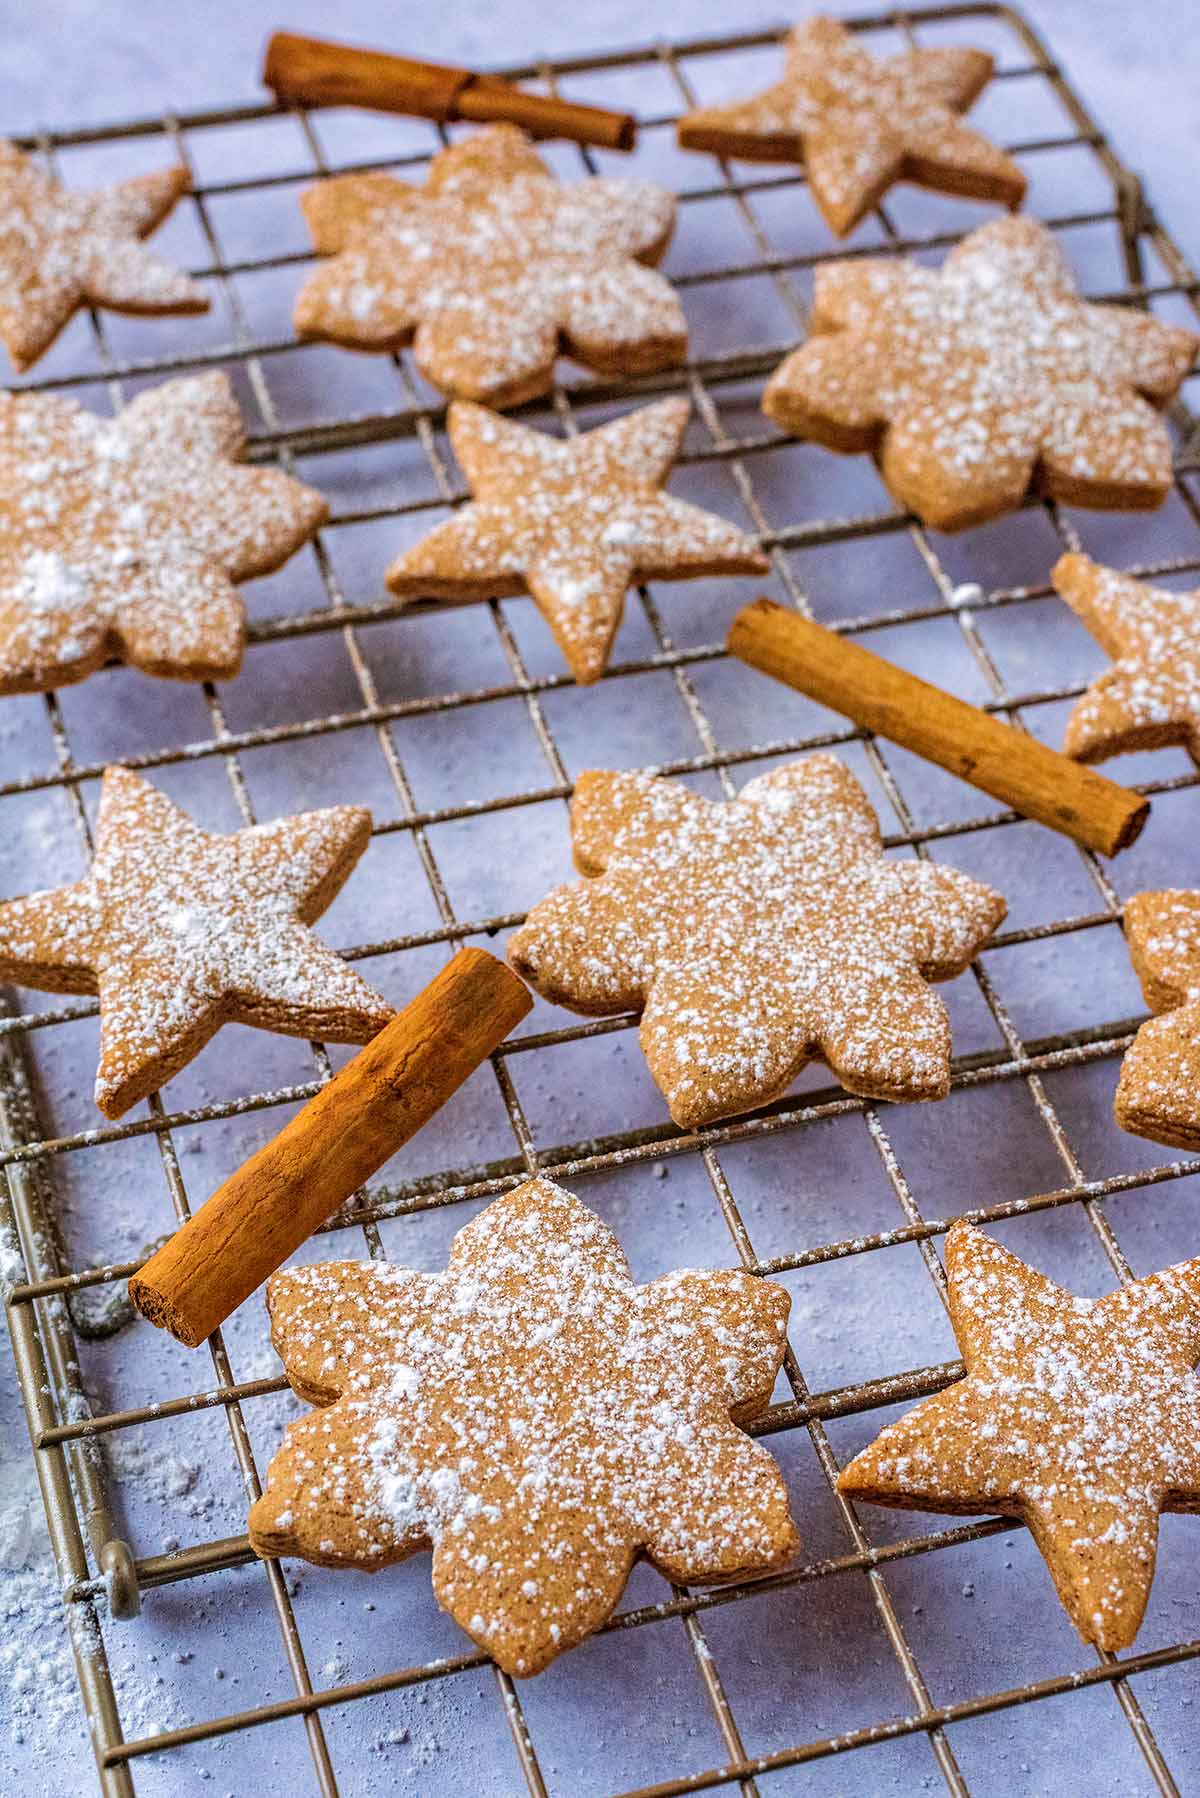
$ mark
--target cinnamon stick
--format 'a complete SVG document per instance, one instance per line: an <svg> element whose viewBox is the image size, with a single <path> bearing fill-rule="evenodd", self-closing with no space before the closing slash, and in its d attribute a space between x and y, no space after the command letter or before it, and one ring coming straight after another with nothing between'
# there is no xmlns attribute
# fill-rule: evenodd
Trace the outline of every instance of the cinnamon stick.
<svg viewBox="0 0 1200 1798"><path fill-rule="evenodd" d="M873 731L952 772L1018 812L1109 856L1127 847L1138 837L1150 809L1148 800L1051 749L1020 730L901 669L868 650L763 597L737 613L728 638L728 650L742 660Z"/></svg>
<svg viewBox="0 0 1200 1798"><path fill-rule="evenodd" d="M519 977L482 949L465 948L307 1104L274 1139L250 1157L128 1283L131 1300L141 1314L191 1348L201 1343L436 1111L531 1009L531 996Z"/></svg>
<svg viewBox="0 0 1200 1798"><path fill-rule="evenodd" d="M631 114L569 102L557 96L533 94L495 76L280 31L268 41L262 79L279 100L316 105L348 105L447 122L454 120L513 123L538 138L556 137L612 149L632 150L637 123Z"/></svg>

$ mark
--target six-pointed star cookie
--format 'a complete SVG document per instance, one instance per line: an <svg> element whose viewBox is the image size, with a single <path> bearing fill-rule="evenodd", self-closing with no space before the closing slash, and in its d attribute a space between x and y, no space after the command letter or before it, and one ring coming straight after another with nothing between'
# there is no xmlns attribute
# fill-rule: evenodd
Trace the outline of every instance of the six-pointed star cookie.
<svg viewBox="0 0 1200 1798"><path fill-rule="evenodd" d="M1156 588L1104 566L1077 552L1062 555L1051 573L1054 586L1112 658L1114 666L1094 681L1072 711L1064 741L1064 752L1082 761L1096 762L1124 752L1182 744L1200 764L1200 590L1179 591Z"/></svg>
<svg viewBox="0 0 1200 1798"><path fill-rule="evenodd" d="M896 182L904 179L941 191L1019 206L1025 194L1026 179L1015 161L960 119L991 77L994 62L988 54L971 48L915 48L885 61L875 58L841 23L817 16L789 33L785 74L781 80L747 100L695 110L678 121L678 138L683 147L756 161L803 161L815 202L834 233L846 236Z"/></svg>
<svg viewBox="0 0 1200 1798"><path fill-rule="evenodd" d="M547 390L560 349L602 373L635 374L678 364L686 354L687 328L675 291L647 264L659 261L674 228L674 199L665 189L641 180L594 178L572 185L559 184L518 129L497 124L433 157L423 189L379 173L336 177L308 191L302 202L317 252L331 258L305 282L294 313L298 333L365 350L397 349L413 340L417 363L429 381L451 394L506 407Z"/></svg>
<svg viewBox="0 0 1200 1798"><path fill-rule="evenodd" d="M839 1489L851 1496L886 1505L967 1514L992 1511L1025 1519L1054 1579L1061 1600L1082 1638L1104 1650L1119 1650L1134 1641L1153 1579L1159 1512L1200 1510L1200 1387L1193 1372L1200 1357L1200 1261L1183 1262L1095 1301L1075 1297L968 1224L952 1228L945 1247L951 1317L967 1376L891 1425L841 1472Z"/></svg>
<svg viewBox="0 0 1200 1798"><path fill-rule="evenodd" d="M168 382L143 392L113 420L102 419L60 395L0 395L0 695L36 691L81 680L113 657L156 675L197 680L233 676L241 666L245 633L245 608L232 583L279 567L326 516L324 497L278 470L239 465L245 442L241 416L227 377L217 372Z"/></svg>
<svg viewBox="0 0 1200 1798"><path fill-rule="evenodd" d="M508 946L513 966L545 996L589 1015L642 1009L641 1045L675 1122L688 1128L761 1106L785 1090L806 1062L819 1054L850 1090L870 1097L934 1100L949 1090L950 1033L945 1007L926 982L958 975L1005 914L1002 898L957 871L928 861L885 859L876 817L862 788L837 757L818 755L756 777L732 803L712 803L678 784L640 774L584 772L577 784L570 814L576 864L587 880L558 888L533 909Z"/></svg>
<svg viewBox="0 0 1200 1798"><path fill-rule="evenodd" d="M291 1425L249 1519L250 1542L260 1555L296 1554L322 1565L375 1569L432 1546L434 1594L465 1631L510 1674L529 1676L605 1622L640 1551L678 1583L711 1583L768 1571L790 1557L798 1545L782 1478L771 1456L737 1428L765 1409L782 1358L789 1299L783 1288L740 1272L680 1271L636 1287L617 1239L597 1217L561 1188L539 1178L494 1203L455 1236L445 1274L427 1275L385 1263L323 1263L276 1275L267 1287L273 1338L295 1392L323 1408Z"/></svg>
<svg viewBox="0 0 1200 1798"><path fill-rule="evenodd" d="M180 166L154 172L93 193L67 190L7 140L0 140L0 333L15 367L23 371L37 361L81 304L92 304L132 314L193 313L208 309L206 292L192 278L149 253L140 242L163 221L189 186L188 172Z"/></svg>
<svg viewBox="0 0 1200 1798"><path fill-rule="evenodd" d="M1124 926L1129 953L1148 1007L1158 1015L1142 1025L1124 1058L1114 1106L1116 1121L1129 1132L1196 1152L1200 1149L1200 892L1170 889L1137 893L1124 906Z"/></svg>
<svg viewBox="0 0 1200 1798"><path fill-rule="evenodd" d="M457 401L448 411L449 435L475 498L392 564L387 583L399 595L467 600L529 592L542 612L577 681L592 682L601 676L622 615L626 589L634 578L679 579L705 574L765 572L770 565L750 537L726 521L660 491L680 447L690 411L688 400L674 397L630 414L567 442L529 429L476 405Z"/></svg>
<svg viewBox="0 0 1200 1798"><path fill-rule="evenodd" d="M336 1042L365 1042L390 1019L391 1008L307 928L332 902L368 843L372 815L362 807L344 806L289 817L227 835L207 834L145 779L115 766L104 773L94 860L88 877L74 885L0 903L0 980L56 992L99 995L102 1043L94 1097L105 1116L116 1118L190 1062L226 1020Z"/></svg>
<svg viewBox="0 0 1200 1798"><path fill-rule="evenodd" d="M811 338L781 364L766 387L762 409L784 430L842 452L873 451L892 494L928 524L950 531L978 523L1018 506L1031 488L1077 505L1150 510L1166 498L1172 475L1170 438L1157 410L1173 396L1195 359L1200 338L1138 311L1083 302L1052 232L1033 219L1015 218L993 222L962 240L938 272L913 263L873 258L828 263L817 269Z"/></svg>

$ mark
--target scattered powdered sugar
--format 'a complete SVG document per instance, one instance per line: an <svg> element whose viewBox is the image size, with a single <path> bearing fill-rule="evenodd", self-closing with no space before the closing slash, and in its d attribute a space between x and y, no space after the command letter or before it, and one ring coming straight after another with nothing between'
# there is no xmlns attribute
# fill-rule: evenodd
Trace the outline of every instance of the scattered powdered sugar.
<svg viewBox="0 0 1200 1798"><path fill-rule="evenodd" d="M923 982L959 973L1005 913L998 895L954 870L929 861L885 859L874 814L858 782L836 758L822 755L779 768L750 782L734 802L714 803L677 784L641 774L585 773L578 782L571 816L577 863L592 878L557 889L533 910L508 947L514 965L545 995L591 1015L642 1008L641 1042L676 1122L689 1126L759 1106L786 1088L807 1060L818 1053L851 1090L895 1098L938 1098L948 1086L950 1041L945 1008Z"/></svg>
<svg viewBox="0 0 1200 1798"><path fill-rule="evenodd" d="M75 885L0 904L0 977L53 991L99 992L102 1024L96 1103L116 1116L199 1050L224 1017L335 1041L364 1042L393 1015L384 1001L308 928L342 885L367 843L371 815L361 807L342 806L298 815L224 836L207 834L139 774L112 767L105 773L94 860L89 878Z"/></svg>
<svg viewBox="0 0 1200 1798"><path fill-rule="evenodd" d="M466 472L474 498L398 559L386 577L393 591L411 596L470 598L528 588L579 681L592 681L602 673L622 613L626 589L634 578L682 578L692 574L765 571L768 565L752 538L719 517L660 491L680 447L690 410L687 399L671 397L566 442L525 427L478 406L457 401L449 410L449 430L455 452Z"/></svg>
<svg viewBox="0 0 1200 1798"><path fill-rule="evenodd" d="M937 272L910 262L876 259L822 264L816 276L813 336L778 368L763 399L768 415L802 435L832 433L838 447L869 447L879 424L889 426L882 450L882 469L895 494L928 522L953 529L1018 505L1038 471L1050 491L1083 504L1104 500L1146 506L1165 493L1171 478L1170 436L1154 405L1166 404L1195 360L1198 338L1138 311L1083 302L1053 233L1033 218L1010 218L984 226L961 241Z"/></svg>
<svg viewBox="0 0 1200 1798"><path fill-rule="evenodd" d="M6 1297L14 1286L23 1282L27 1276L25 1261L15 1234L7 1223L0 1221L0 1298Z"/></svg>
<svg viewBox="0 0 1200 1798"><path fill-rule="evenodd" d="M891 59L877 59L840 22L818 17L795 28L788 38L786 72L780 81L745 101L705 108L684 116L679 125L680 142L687 147L709 148L726 135L731 152L753 159L757 150L777 161L781 139L795 140L816 200L840 234L850 229L890 184L905 175L929 186L1018 202L1025 190L1025 178L1011 158L960 119L992 71L992 58L968 47L913 48Z"/></svg>
<svg viewBox="0 0 1200 1798"><path fill-rule="evenodd" d="M114 420L102 420L61 395L0 395L0 484L6 497L0 508L0 693L36 690L83 678L111 655L157 673L196 678L237 672L244 642L244 609L233 582L279 567L321 520L326 510L322 497L278 470L240 466L245 433L227 376L215 372L171 381L142 393Z"/></svg>
<svg viewBox="0 0 1200 1798"><path fill-rule="evenodd" d="M456 1236L447 1273L433 1277L382 1264L323 1263L274 1277L269 1290L274 1339L298 1390L338 1401L291 1426L249 1524L256 1545L333 1564L382 1565L432 1543L435 1585L440 1602L509 1671L531 1673L598 1625L614 1606L639 1547L678 1580L720 1579L778 1564L795 1547L784 1487L771 1457L733 1426L766 1405L782 1355L788 1300L782 1289L740 1273L680 1272L636 1288L612 1232L568 1193L539 1179L496 1202Z"/></svg>
<svg viewBox="0 0 1200 1798"><path fill-rule="evenodd" d="M662 254L674 225L675 201L669 191L646 181L597 178L566 186L553 177L518 129L498 124L434 156L423 190L379 174L337 177L306 194L304 204L317 250L333 257L305 283L294 315L299 333L377 349L401 344L416 332L415 353L425 375L445 390L508 404L547 387L561 336L573 355L606 371L642 372L679 362L686 348L686 322L670 283L647 266Z"/></svg>
<svg viewBox="0 0 1200 1798"><path fill-rule="evenodd" d="M203 1471L201 1463L158 1444L143 1432L117 1433L106 1441L105 1448L109 1463L118 1480L138 1481L152 1498L171 1507L173 1514L195 1518L205 1517L213 1507L213 1497L201 1486Z"/></svg>
<svg viewBox="0 0 1200 1798"><path fill-rule="evenodd" d="M28 1446L0 1437L0 1742L28 1773L59 1759L63 1737L77 1737L81 1754L87 1754L71 1648L54 1563L50 1552L40 1494Z"/></svg>

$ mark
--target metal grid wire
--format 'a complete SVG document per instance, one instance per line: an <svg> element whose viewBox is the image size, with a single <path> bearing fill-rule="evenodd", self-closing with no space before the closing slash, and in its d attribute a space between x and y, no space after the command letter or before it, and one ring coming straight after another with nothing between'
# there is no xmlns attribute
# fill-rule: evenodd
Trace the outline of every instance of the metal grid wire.
<svg viewBox="0 0 1200 1798"><path fill-rule="evenodd" d="M202 1409L223 1410L246 1491L260 1491L244 1406L285 1384L281 1377L236 1384L220 1332L209 1343L215 1385L151 1406L92 1416L82 1389L72 1294L123 1283L137 1263L71 1272L54 1226L57 1158L136 1136L154 1137L176 1218L190 1214L174 1130L306 1099L330 1076L325 1049L314 1043L311 1081L169 1114L156 1096L137 1119L48 1139L38 1118L28 1059L33 1035L96 1012L86 1001L22 1017L0 994L0 1159L9 1189L0 1211L17 1233L29 1278L8 1296L9 1324L104 1793L131 1794L141 1758L288 1717L304 1721L318 1790L339 1791L321 1719L328 1708L491 1664L479 1652L397 1669L370 1679L314 1691L286 1584L277 1564L265 1565L294 1696L164 1733L126 1742L97 1617L102 1602L117 1618L136 1615L139 1592L252 1562L245 1536L135 1560L115 1527L98 1437ZM992 1518L873 1546L834 1484L837 1470L826 1421L935 1393L962 1373L957 1361L812 1393L790 1351L784 1368L791 1393L754 1426L754 1434L807 1430L850 1545L846 1552L761 1581L623 1610L605 1628L623 1632L670 1616L681 1620L725 1749L726 1764L640 1788L640 1798L716 1788L769 1792L772 1770L923 1732L950 1792L968 1790L945 1729L961 1720L1094 1685L1109 1687L1160 1790L1178 1789L1127 1676L1200 1656L1200 1639L1114 1658L1013 1689L935 1705L888 1589L888 1564L1018 1527ZM276 462L415 437L434 477L433 496L336 514L315 545L326 603L310 611L251 624L250 641L279 643L320 632L341 634L362 702L355 711L279 726L230 731L214 687L203 687L212 729L206 738L126 758L141 770L212 757L223 763L243 820L255 821L239 752L366 727L378 738L401 814L378 829L411 835L437 909L437 927L349 949L354 959L463 940L516 925L519 915L458 918L430 843L430 826L569 796L571 783L541 700L568 677L531 675L499 604L489 610L510 677L500 686L383 703L357 637L359 626L400 615L398 603L348 604L324 541L342 527L447 506L465 498L437 443L443 409L424 402L403 358L394 359L406 400L400 408L290 430L282 424L270 381L271 360L293 340L254 340L234 277L308 260L304 254L225 259L208 201L332 172L314 118L295 110L312 162L290 171L195 185L192 202L210 257L201 270L222 288L234 322L235 342L151 361L117 361L94 314L101 373L118 405L128 379L215 364L241 364L255 401L251 459ZM924 1216L889 1140L885 1111L832 1087L777 1101L757 1115L684 1135L667 1124L577 1144L538 1148L509 1070L513 1057L633 1027L629 1016L535 1032L506 1043L491 1060L516 1147L507 1158L363 1192L327 1229L360 1228L370 1256L385 1254L378 1224L413 1211L498 1194L537 1171L557 1178L698 1154L743 1267L764 1276L913 1242L942 1298L945 1280L933 1244L951 1220ZM909 1713L749 1759L719 1668L705 1637L705 1615L755 1592L858 1574L864 1578L908 1693ZM709 441L681 459L726 465L793 605L807 611L788 551L907 531L935 584L937 601L835 623L849 633L929 619L953 619L990 693L989 708L1024 729L1026 710L1078 694L1078 684L1010 693L975 625L977 614L1043 598L1046 587L1000 589L962 601L926 532L900 511L769 528L751 471L755 455L782 441L772 434L731 438L713 393L769 373L790 343L726 353L634 383L582 382L525 411L549 410L569 434L577 406L650 392L687 391ZM757 1252L717 1153L735 1142L791 1131L843 1112L863 1118L901 1213L897 1228L764 1259ZM1062 1165L1057 1190L968 1211L977 1222L1066 1205L1081 1207L1118 1281L1131 1273L1099 1198L1185 1176L1195 1164L1159 1161L1106 1179L1088 1180L1041 1076L1122 1053L1137 1020L1024 1041L981 965L973 973L1004 1047L955 1060L955 1087L1023 1082ZM996 78L1048 83L1074 124L1071 133L1007 146L1023 157L1074 146L1091 149L1112 186L1111 206L1048 220L1055 227L1115 223L1128 279L1119 292L1092 296L1135 305L1176 294L1197 308L1197 280L1027 22L1005 6L964 4L847 21L916 35L927 21L989 17L1015 36L1023 60ZM422 810L389 729L395 722L503 699L523 701L547 769L537 789ZM723 751L689 671L724 654L721 646L676 647L649 592L638 592L654 653L609 667L610 682L651 671L673 684L695 730L697 752L662 766L669 773L713 772L728 797L735 763L858 741L894 808L896 826L885 840L924 855L935 840L1008 826L1016 814L993 812L919 828L883 749L850 726ZM734 203L756 246L748 261L681 276L679 286L769 275L802 337L806 309L792 277L824 258L777 252L756 208L756 195L803 181L795 170L737 177L721 162L719 182L681 194L682 205L720 197ZM704 56L776 43L782 30L592 56L504 72L527 81L659 65L674 83L680 112L695 102L688 66ZM46 134L28 142L51 160L64 147L163 136L187 165L191 134L276 117L285 109L265 104ZM0 783L0 798L56 787L68 794L85 848L92 842L80 790L102 767L76 760L55 694L44 699L58 764L45 772ZM1079 850L1095 904L1082 914L998 935L997 946L1085 932L1120 918L1120 900L1095 855ZM498 1692L530 1794L548 1789L515 1685L496 1669ZM1177 407L1186 447L1177 462L1176 492L1200 526L1189 414ZM877 215L892 252L943 248L953 235L904 239L882 207ZM95 370L29 381L25 390L72 389L97 380ZM1149 243L1170 280L1148 285L1142 258ZM1198 554L1135 570L1150 574L1200 567ZM1068 519L1044 505L1064 547L1079 547ZM425 154L343 166L421 166ZM1142 787L1157 793L1200 780L1190 773ZM643 131L670 129L674 112L644 122Z"/></svg>

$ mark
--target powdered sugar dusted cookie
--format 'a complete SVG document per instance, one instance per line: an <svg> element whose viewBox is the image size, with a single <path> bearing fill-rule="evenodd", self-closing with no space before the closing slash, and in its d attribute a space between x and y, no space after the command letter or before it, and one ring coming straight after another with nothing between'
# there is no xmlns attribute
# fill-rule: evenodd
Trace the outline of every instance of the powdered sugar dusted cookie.
<svg viewBox="0 0 1200 1798"><path fill-rule="evenodd" d="M140 242L164 220L191 183L183 167L168 168L93 192L69 191L10 142L0 139L0 332L15 368L23 371L37 361L79 307L88 304L132 314L195 313L208 309L205 291L187 275L152 255Z"/></svg>
<svg viewBox="0 0 1200 1798"><path fill-rule="evenodd" d="M593 682L602 674L622 615L626 589L635 578L678 579L707 574L765 572L769 565L752 538L720 518L660 491L682 442L690 408L686 398L668 398L576 438L563 441L529 429L478 406L458 401L449 408L448 432L474 498L393 564L386 578L394 593L462 601L529 591L545 617L577 681Z"/></svg>
<svg viewBox="0 0 1200 1798"><path fill-rule="evenodd" d="M1082 761L1095 762L1128 751L1182 744L1200 764L1200 591L1179 591L1157 588L1106 567L1078 552L1061 556L1052 573L1054 586L1112 658L1114 666L1092 683L1070 715L1063 750Z"/></svg>
<svg viewBox="0 0 1200 1798"><path fill-rule="evenodd" d="M784 1351L789 1295L779 1286L740 1272L680 1271L636 1287L616 1238L590 1210L546 1179L535 1179L492 1204L455 1236L446 1273L432 1276L381 1263L326 1262L275 1275L267 1285L273 1340L295 1392L321 1408L290 1426L247 1527L260 1556L293 1554L325 1566L376 1569L432 1546L434 1594L465 1631L511 1675L532 1675L601 1625L615 1608L636 1555L643 1552L674 1582L710 1584L768 1571L791 1557L798 1545L783 1480L771 1456L736 1427L765 1410Z"/></svg>
<svg viewBox="0 0 1200 1798"><path fill-rule="evenodd" d="M1134 1641L1154 1577L1159 1512L1200 1510L1200 1387L1193 1372L1200 1357L1200 1260L1189 1261L1136 1281L1097 1301L1078 1298L1026 1265L980 1231L961 1223L948 1234L946 1257L951 1317L967 1376L891 1425L843 1470L838 1483L843 1493L875 1503L958 1514L993 1512L1024 1519L1046 1561L1060 1598L1082 1639L1115 1652Z"/></svg>
<svg viewBox="0 0 1200 1798"><path fill-rule="evenodd" d="M1200 892L1173 889L1137 893L1124 906L1124 926L1128 949L1148 1006L1158 1015L1142 1025L1124 1058L1114 1106L1116 1121L1129 1132L1193 1151L1200 1150Z"/></svg>
<svg viewBox="0 0 1200 1798"><path fill-rule="evenodd" d="M849 1090L871 1097L914 1100L942 1098L949 1089L950 1030L944 1005L926 983L959 974L1006 913L1003 899L955 870L926 861L885 859L875 815L859 783L836 757L820 754L756 777L731 803L712 803L679 784L640 774L586 772L577 783L570 813L576 864L588 879L558 888L534 908L508 945L512 965L546 997L590 1015L642 1010L641 1045L675 1122L689 1128L761 1106L783 1092L809 1060L820 1055Z"/></svg>
<svg viewBox="0 0 1200 1798"><path fill-rule="evenodd" d="M193 680L233 676L241 666L245 634L245 609L233 583L279 567L327 515L324 497L278 470L240 466L245 441L241 416L226 375L215 372L171 381L143 392L113 420L102 419L60 395L0 395L0 695L37 691L81 680L112 658L149 673Z"/></svg>
<svg viewBox="0 0 1200 1798"><path fill-rule="evenodd" d="M339 1042L365 1042L390 1019L392 1009L307 928L331 903L369 842L370 811L349 805L296 815L227 835L207 834L145 779L128 770L111 766L104 773L94 860L88 877L74 885L0 903L0 980L48 991L99 995L102 1041L95 1102L114 1119L189 1062L227 1020L288 1034Z"/></svg>
<svg viewBox="0 0 1200 1798"><path fill-rule="evenodd" d="M434 156L423 189L378 172L325 180L304 196L303 205L317 252L330 258L304 285L294 313L298 333L365 350L396 349L412 341L418 366L430 381L450 394L506 407L547 390L560 351L603 373L634 374L676 365L685 357L688 330L671 285L650 267L664 252L674 225L675 201L666 190L642 180L596 178L566 186L555 179L519 129L496 124Z"/></svg>
<svg viewBox="0 0 1200 1798"><path fill-rule="evenodd" d="M784 430L843 452L872 451L895 498L937 529L957 530L1014 509L1031 489L1080 506L1150 510L1164 501L1172 478L1171 442L1158 410L1172 398L1194 361L1200 338L1133 309L1085 303L1051 231L1029 218L992 222L963 239L938 272L910 262L872 258L829 263L817 268L811 338L781 364L766 387L762 409Z"/></svg>
<svg viewBox="0 0 1200 1798"><path fill-rule="evenodd" d="M987 53L966 47L914 48L887 60L876 59L841 23L817 16L796 27L788 36L786 68L780 81L744 101L698 109L679 119L678 135L681 146L754 161L804 162L813 197L830 227L839 237L848 234L898 180L1016 208L1025 196L1026 180L1015 161L960 119L992 76L993 60Z"/></svg>

